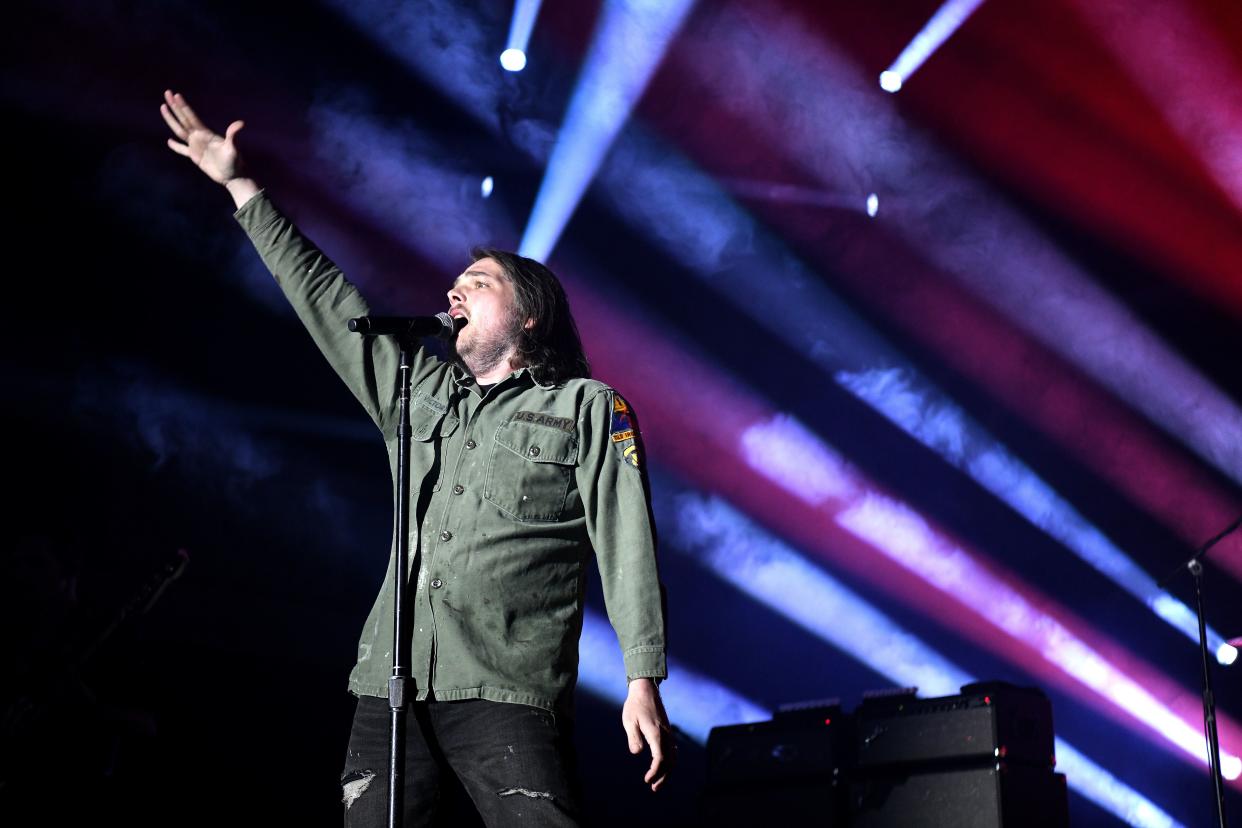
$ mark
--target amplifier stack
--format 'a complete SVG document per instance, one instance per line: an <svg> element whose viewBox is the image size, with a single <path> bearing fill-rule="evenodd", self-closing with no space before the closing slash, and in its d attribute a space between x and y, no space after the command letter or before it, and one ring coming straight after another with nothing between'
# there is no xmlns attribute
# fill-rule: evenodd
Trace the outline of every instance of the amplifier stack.
<svg viewBox="0 0 1242 828"><path fill-rule="evenodd" d="M855 828L1058 828L1069 825L1065 776L1055 773L1051 705L1041 691L996 682L963 686L961 695L932 699L915 699L913 691L869 697L849 716L835 703L782 710L769 722L714 728L708 742L708 780L701 811L706 825L851 826Z"/></svg>

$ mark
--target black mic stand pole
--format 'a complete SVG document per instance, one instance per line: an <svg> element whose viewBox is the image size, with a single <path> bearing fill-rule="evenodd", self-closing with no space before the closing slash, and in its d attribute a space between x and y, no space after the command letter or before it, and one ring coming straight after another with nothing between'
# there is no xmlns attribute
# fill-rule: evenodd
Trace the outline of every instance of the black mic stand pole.
<svg viewBox="0 0 1242 828"><path fill-rule="evenodd" d="M406 632L406 597L410 555L409 544L410 454L411 426L410 421L411 367L414 344L413 336L397 336L400 353L399 381L400 395L398 423L398 464L396 495L396 517L397 557L394 568L394 629L392 671L388 686L390 713L390 739L388 793L388 828L399 828L403 824L407 693L410 682L410 640Z"/></svg>
<svg viewBox="0 0 1242 828"><path fill-rule="evenodd" d="M418 336L435 334L449 339L463 323L441 312L432 318L359 317L348 321L348 330L363 334L394 334L400 350L398 434L398 461L395 516L396 520L397 558L394 568L394 613L392 673L389 680L390 733L387 828L398 828L403 823L407 694L410 683L410 638L407 633L406 600L409 560L410 445L411 439L410 407L412 363L415 341Z"/></svg>
<svg viewBox="0 0 1242 828"><path fill-rule="evenodd" d="M1220 765L1220 751L1214 699L1211 685L1210 666L1202 585L1203 577L1202 559L1211 548L1242 524L1241 515L1231 525L1199 547L1185 565L1192 575L1195 589L1203 679L1204 726L1208 749L1209 769L1213 780L1217 809L1219 828L1227 828L1223 784Z"/></svg>
<svg viewBox="0 0 1242 828"><path fill-rule="evenodd" d="M408 332L395 337L400 350L398 381L400 391L398 421L398 452L395 514L396 558L393 569L394 591L392 670L388 685L388 697L390 709L390 737L387 815L387 828L398 828L403 823L407 693L410 682L410 641L406 631L406 597L409 566L409 541L410 451L411 429L409 404L411 395L411 367L415 337ZM367 334L367 317L349 321L349 330Z"/></svg>

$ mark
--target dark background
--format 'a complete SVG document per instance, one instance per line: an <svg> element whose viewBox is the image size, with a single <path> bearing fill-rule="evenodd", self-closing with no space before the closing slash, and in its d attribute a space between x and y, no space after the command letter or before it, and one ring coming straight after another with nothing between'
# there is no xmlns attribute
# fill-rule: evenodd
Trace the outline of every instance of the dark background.
<svg viewBox="0 0 1242 828"><path fill-rule="evenodd" d="M179 89L215 129L244 117L242 145L253 172L382 308L431 313L474 240L515 246L543 174L523 149L559 124L596 22L596 5L550 0L539 14L527 72L507 77L489 56L471 97L435 80L433 54L504 47L508 4L418 4L374 31L334 5L135 2L14 4L3 34L7 251L4 433L11 447L4 632L17 668L5 704L27 697L35 748L6 757L6 802L69 814L116 815L133 824L264 822L334 825L352 701L344 689L359 629L382 576L391 520L389 482L381 442L270 285L231 216L228 196L168 149L157 108L164 88ZM991 0L893 100L896 112L968 178L986 187L1226 397L1242 400L1242 295L1237 210L1201 152L1162 122L1156 105L1066 3L1040 4L1040 11ZM670 341L805 423L879 485L1178 684L1193 703L1199 677L1195 646L954 468L817 373L815 357L763 333L653 239L616 217L621 195L589 191L551 262L570 286L636 315ZM761 227L807 263L818 279L1158 579L1222 525L1172 525L1180 470L1197 482L1182 511L1204 515L1195 492L1212 491L1226 516L1242 502L1238 479L1149 424L1166 466L1133 466L1173 507L1147 510L971 367L982 352L947 356L908 315L899 288L948 283L911 244L850 210L739 196ZM762 705L837 695L849 706L887 679L677 554L675 539L661 560L670 597L672 656ZM732 4L699 3L634 113L634 122L717 178L806 187L817 160L775 150L767 136L796 124L765 123L740 83L735 101L700 87L685 66L711 53L713 28ZM1144 727L1100 714L1080 693L1049 686L1059 733L1186 826L1208 824L1213 809L1207 773ZM644 762L627 756L614 703L580 691L578 741L591 815L600 823L686 824L704 778L704 747L684 734L677 777L654 798L640 785ZM757 20L784 20L875 77L935 10L935 2L737 3ZM853 569L807 555L969 672L1038 685L1041 675L950 623L956 609L906 601ZM661 411L654 391L600 371L648 411L657 514L670 518L683 492L720 493L744 514L753 507L723 480L714 491L690 460L713 425ZM1145 417L1079 368L989 312L939 323L999 352L1021 346L1068 385L1030 389L1032 409L1046 410L1050 393L1094 395L1141 423ZM324 107L386 133L429 166L409 171L438 196L408 203L409 235L360 206L369 198L400 200L399 174L378 164L379 149L325 136ZM182 548L192 563L147 613L132 613L86 663L72 664ZM1227 636L1242 632L1240 569L1209 565L1207 597L1212 624ZM1242 18L1228 3L1164 3L1202 20L1236 73ZM921 191L843 158L857 185L832 195L858 201L873 188L899 206ZM646 344L583 329L599 367L652 360ZM1222 716L1239 713L1242 667L1214 669ZM966 231L971 215L910 210L932 237ZM1237 74L1199 83L1205 104L1232 113ZM751 272L755 303L780 307L779 269ZM1118 818L1074 793L1073 825L1115 825ZM800 550L808 533L756 510L754 520ZM498 191L485 202L474 185L446 192L432 169L454 185L496 175ZM1129 463L1104 424L1083 424L1090 440ZM756 61L795 55L797 44L761 39ZM794 96L831 95L827 79L800 75ZM1191 32L1172 30L1166 48L1197 50ZM1218 440L1242 444L1236 419L1219 422ZM669 368L669 383L694 388L702 381ZM390 38L405 31L410 56L392 49ZM418 235L439 230L454 244L427 243ZM499 101L480 122L478 101ZM1189 601L1183 578L1169 589Z"/></svg>

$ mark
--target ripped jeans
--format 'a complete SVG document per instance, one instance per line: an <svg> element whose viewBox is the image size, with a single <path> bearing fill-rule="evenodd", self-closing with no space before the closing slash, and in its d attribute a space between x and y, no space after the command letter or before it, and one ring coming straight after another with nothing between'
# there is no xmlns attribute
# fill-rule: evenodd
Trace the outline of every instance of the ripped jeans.
<svg viewBox="0 0 1242 828"><path fill-rule="evenodd" d="M479 700L414 702L406 717L405 826L410 828L448 824L442 807L452 774L457 779L488 828L515 826L574 826L580 825L578 785L571 736L548 711L524 705ZM387 699L363 696L358 699L342 780L346 828L382 828L386 825L389 740L389 708Z"/></svg>

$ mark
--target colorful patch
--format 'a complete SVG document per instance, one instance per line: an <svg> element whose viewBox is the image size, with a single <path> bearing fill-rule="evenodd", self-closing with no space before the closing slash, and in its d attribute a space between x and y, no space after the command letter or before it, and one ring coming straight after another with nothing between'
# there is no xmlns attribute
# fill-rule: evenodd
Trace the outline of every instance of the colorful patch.
<svg viewBox="0 0 1242 828"><path fill-rule="evenodd" d="M640 455L637 430L632 413L626 402L618 395L613 396L613 407L610 432L612 441L617 447L621 454L621 460L637 468L640 464Z"/></svg>
<svg viewBox="0 0 1242 828"><path fill-rule="evenodd" d="M634 429L630 409L624 400L618 395L614 395L611 433L615 435L620 432Z"/></svg>

